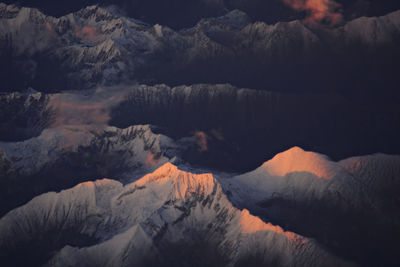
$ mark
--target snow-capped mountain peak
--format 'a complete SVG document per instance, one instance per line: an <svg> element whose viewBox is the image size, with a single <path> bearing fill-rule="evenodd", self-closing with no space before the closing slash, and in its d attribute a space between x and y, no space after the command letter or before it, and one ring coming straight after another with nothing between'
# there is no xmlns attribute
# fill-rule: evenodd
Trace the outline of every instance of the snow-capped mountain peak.
<svg viewBox="0 0 400 267"><path fill-rule="evenodd" d="M173 183L174 187L174 192L171 193L178 199L183 199L191 195L195 194L204 195L208 195L212 193L216 184L216 181L210 173L200 174L193 174L179 170L177 166L174 165L169 162L160 167L154 172L145 176L133 184L136 186L144 186L155 183L159 184L163 184L169 181Z"/></svg>
<svg viewBox="0 0 400 267"><path fill-rule="evenodd" d="M282 197L284 196L299 198L305 198L311 195L323 197L327 190L347 190L345 184L348 183L354 183L354 179L349 179L350 175L341 167L334 162L330 161L326 156L313 152L308 152L298 147L294 147L286 151L278 154L255 170L245 174L239 175L233 178L234 184L237 183L237 190L244 192L239 188L250 188L254 191L251 195L242 197L244 198L257 199L257 201L278 195Z"/></svg>
<svg viewBox="0 0 400 267"><path fill-rule="evenodd" d="M169 83L170 72L166 77L166 69L172 68L176 72L170 80L180 80L179 84L184 84L182 71L209 59L225 62L227 58L245 62L255 55L254 68L261 57L266 69L278 67L276 63L287 65L288 60L296 59L301 61L318 58L321 51L332 53L334 57L344 55L336 55L333 46L348 47L355 45L378 48L384 45L396 46L400 30L398 23L399 12L376 18L361 18L348 22L342 27L329 29L309 28L299 21L281 22L271 25L260 22L251 23L246 14L238 10L234 10L221 17L202 19L194 27L178 31L159 25L149 25L127 17L114 10L97 6L91 6L59 18L47 16L35 9L7 6L3 4L0 8L0 38L16 57L35 57L32 69L32 80L40 72L46 73L43 57L52 62L60 77L64 76L65 83L57 84L68 89L89 88L101 84L110 84L154 80L159 83ZM218 77L218 81L236 81L235 76L225 80ZM157 73L156 77L147 77L150 73ZM103 42L108 49L90 48L95 47L104 47ZM115 42L110 50L110 40ZM232 67L226 64L221 69ZM264 65L257 67L262 71Z"/></svg>
<svg viewBox="0 0 400 267"><path fill-rule="evenodd" d="M278 154L272 159L264 163L260 168L267 173L272 176L278 176L282 177L294 172L307 172L312 174L319 178L330 179L337 173L338 169L326 156L313 152L305 151L299 147L294 147L286 151Z"/></svg>
<svg viewBox="0 0 400 267"><path fill-rule="evenodd" d="M317 266L351 266L347 263L338 259L326 251L313 241L293 233L283 231L279 226L275 226L251 215L248 210L240 211L230 203L217 180L210 174L194 174L181 170L168 162L152 173L135 182L124 187L119 182L108 180L84 183L59 193L48 193L38 197L22 207L10 212L0 220L0 235L4 237L0 241L1 252L9 256L19 252L23 252L27 244L34 244L31 256L36 260L42 260L42 264L47 262L48 266L82 266L82 259L85 266L95 266L101 263L106 266L138 264L145 264L152 254L156 261L164 262L175 256L165 251L165 245L174 246L182 242L188 246L198 245L198 239L207 241L198 249L214 248L218 259L223 259L228 266L235 265L250 257L259 257L260 264L266 264L278 260L284 266L301 266L305 264ZM73 241L73 235L85 235L89 243L80 249ZM40 236L46 236L54 245L48 248L40 242ZM50 235L56 228L59 237ZM13 235L19 231L18 239ZM104 255L99 258L92 255ZM41 252L35 252L38 247ZM199 263L193 262L196 267Z"/></svg>

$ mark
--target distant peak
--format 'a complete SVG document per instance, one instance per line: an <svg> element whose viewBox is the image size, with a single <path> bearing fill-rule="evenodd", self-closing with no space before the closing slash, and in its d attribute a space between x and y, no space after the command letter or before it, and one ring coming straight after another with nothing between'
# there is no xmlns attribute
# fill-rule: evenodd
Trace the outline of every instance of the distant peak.
<svg viewBox="0 0 400 267"><path fill-rule="evenodd" d="M73 14L84 19L89 19L87 18L93 17L97 18L99 20L110 20L115 18L115 17L108 9L101 7L97 5L93 5L82 9L74 13ZM121 16L121 14L117 14L120 16Z"/></svg>
<svg viewBox="0 0 400 267"><path fill-rule="evenodd" d="M156 182L160 182L161 180L166 179L175 178L180 175L189 176L195 177L195 178L200 180L204 177L213 177L211 173L196 174L186 171L181 170L175 165L170 162L167 162L161 166L151 173L146 175L137 181L135 184L141 186L147 184Z"/></svg>
<svg viewBox="0 0 400 267"><path fill-rule="evenodd" d="M300 147L296 146L295 146L291 148L286 151L286 152L291 153L303 153L306 151Z"/></svg>
<svg viewBox="0 0 400 267"><path fill-rule="evenodd" d="M206 25L210 23L214 23L231 26L232 27L237 29L241 29L251 23L251 20L249 16L244 12L240 10L236 9L229 12L224 15L219 17L207 18L202 19L198 24L198 25L202 26Z"/></svg>
<svg viewBox="0 0 400 267"><path fill-rule="evenodd" d="M229 12L225 15L222 17L229 18L242 18L247 20L250 21L250 17L244 12L238 9L235 9Z"/></svg>
<svg viewBox="0 0 400 267"><path fill-rule="evenodd" d="M266 171L273 176L284 176L290 173L295 172L307 172L311 173L320 178L331 179L337 172L337 167L335 163L330 161L328 157L324 155L318 153L306 151L301 148L296 146L283 152L278 154L270 160L263 164L262 169Z"/></svg>
<svg viewBox="0 0 400 267"><path fill-rule="evenodd" d="M310 152L306 151L301 148L297 146L295 146L287 150L277 154L269 161L267 163L269 162L276 161L284 159L293 159L302 157L306 155L316 154L318 153Z"/></svg>

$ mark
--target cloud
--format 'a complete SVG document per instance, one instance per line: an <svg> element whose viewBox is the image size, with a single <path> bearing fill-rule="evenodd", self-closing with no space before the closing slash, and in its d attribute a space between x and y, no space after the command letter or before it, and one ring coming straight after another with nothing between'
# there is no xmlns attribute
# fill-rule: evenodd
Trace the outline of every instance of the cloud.
<svg viewBox="0 0 400 267"><path fill-rule="evenodd" d="M282 0L285 4L297 11L306 11L307 15L305 22L309 24L314 25L322 23L327 23L331 25L335 25L341 22L343 18L341 11L341 5L333 0Z"/></svg>
<svg viewBox="0 0 400 267"><path fill-rule="evenodd" d="M97 124L105 124L109 121L110 117L107 110L104 106L104 103L93 103L71 102L60 100L56 100L51 103L50 107L54 108L56 113L55 119L52 126L67 125L74 125Z"/></svg>
<svg viewBox="0 0 400 267"><path fill-rule="evenodd" d="M95 129L85 126L77 125L79 126L68 127L70 126L64 127L59 127L56 129L52 129L50 130L56 131L57 135L61 137L62 143L61 141L59 145L62 150L72 152L77 151L78 147L83 146L85 147L89 145L92 137L91 131L92 133Z"/></svg>
<svg viewBox="0 0 400 267"><path fill-rule="evenodd" d="M196 139L196 144L198 145L200 153L208 150L208 137L206 133L202 131L196 131L195 130L194 135Z"/></svg>
<svg viewBox="0 0 400 267"><path fill-rule="evenodd" d="M114 95L107 97L98 99L79 95L65 93L63 94L57 94L52 97L49 102L49 107L53 113L53 118L51 123L51 127L56 127L68 125L106 125L110 119L110 112L112 107L120 102L124 99L124 93L117 93Z"/></svg>
<svg viewBox="0 0 400 267"><path fill-rule="evenodd" d="M57 135L61 141L59 145L63 150L74 151L81 146L88 146L94 135L99 135L103 133L104 129L111 117L110 115L111 109L125 98L126 92L123 90L107 88L99 88L89 95L77 93L62 93L51 95L49 100L48 107L51 113L51 119L49 127L46 131L49 135Z"/></svg>

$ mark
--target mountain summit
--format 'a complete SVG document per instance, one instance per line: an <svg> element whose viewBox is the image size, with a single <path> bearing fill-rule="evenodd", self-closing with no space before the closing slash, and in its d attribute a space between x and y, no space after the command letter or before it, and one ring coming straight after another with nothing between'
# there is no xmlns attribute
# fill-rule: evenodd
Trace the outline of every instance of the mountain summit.
<svg viewBox="0 0 400 267"><path fill-rule="evenodd" d="M19 259L13 257L21 253L30 258L32 263L43 263L47 262L47 266L117 266L145 265L151 263L157 266L176 266L187 260L194 266L217 266L226 265L245 266L247 261L255 261L261 264L278 264L282 266L351 266L327 252L314 241L265 222L250 214L248 210L239 210L232 205L224 193L222 187L212 174L193 174L179 169L170 163L166 163L154 172L145 176L134 183L123 186L118 182L107 179L80 184L73 188L56 193L47 193L34 199L20 208L13 210L0 220L0 226L2 262L14 262ZM184 251L193 247L200 255L185 255ZM86 243L75 243L78 237Z"/></svg>

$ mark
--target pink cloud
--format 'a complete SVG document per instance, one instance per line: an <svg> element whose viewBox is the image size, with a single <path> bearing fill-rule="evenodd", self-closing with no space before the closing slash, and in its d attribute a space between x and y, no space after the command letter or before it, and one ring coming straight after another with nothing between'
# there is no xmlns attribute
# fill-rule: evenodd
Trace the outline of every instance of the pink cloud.
<svg viewBox="0 0 400 267"><path fill-rule="evenodd" d="M196 139L196 144L198 145L200 153L208 150L208 137L206 133L202 131L195 131L194 135Z"/></svg>
<svg viewBox="0 0 400 267"><path fill-rule="evenodd" d="M124 94L118 94L108 98L100 100L81 99L76 97L71 97L71 95L60 94L53 97L49 103L49 107L53 112L53 116L52 127L55 127L69 125L102 125L107 124L110 119L110 111L113 106L124 99Z"/></svg>
<svg viewBox="0 0 400 267"><path fill-rule="evenodd" d="M309 24L314 25L322 23L327 23L331 25L336 25L342 21L341 5L333 0L282 0L285 4L297 11L303 11L307 12L307 16L305 22Z"/></svg>
<svg viewBox="0 0 400 267"><path fill-rule="evenodd" d="M63 149L69 151L76 151L77 147L82 146L88 146L93 134L100 135L104 130L104 125L106 125L110 119L110 112L113 106L117 104L124 99L125 93L123 92L116 92L112 95L104 98L95 96L89 97L85 97L81 95L77 95L65 93L53 95L50 99L48 106L49 109L52 113L52 118L49 132L52 133L55 131L62 137L63 143L59 146Z"/></svg>
<svg viewBox="0 0 400 267"><path fill-rule="evenodd" d="M96 129L86 127L84 126L75 126L73 127L61 127L57 128L57 132L63 136L63 142L60 146L63 150L68 151L76 151L77 147L81 146L85 146L89 145L90 135L89 133L88 135L89 129L92 133Z"/></svg>

